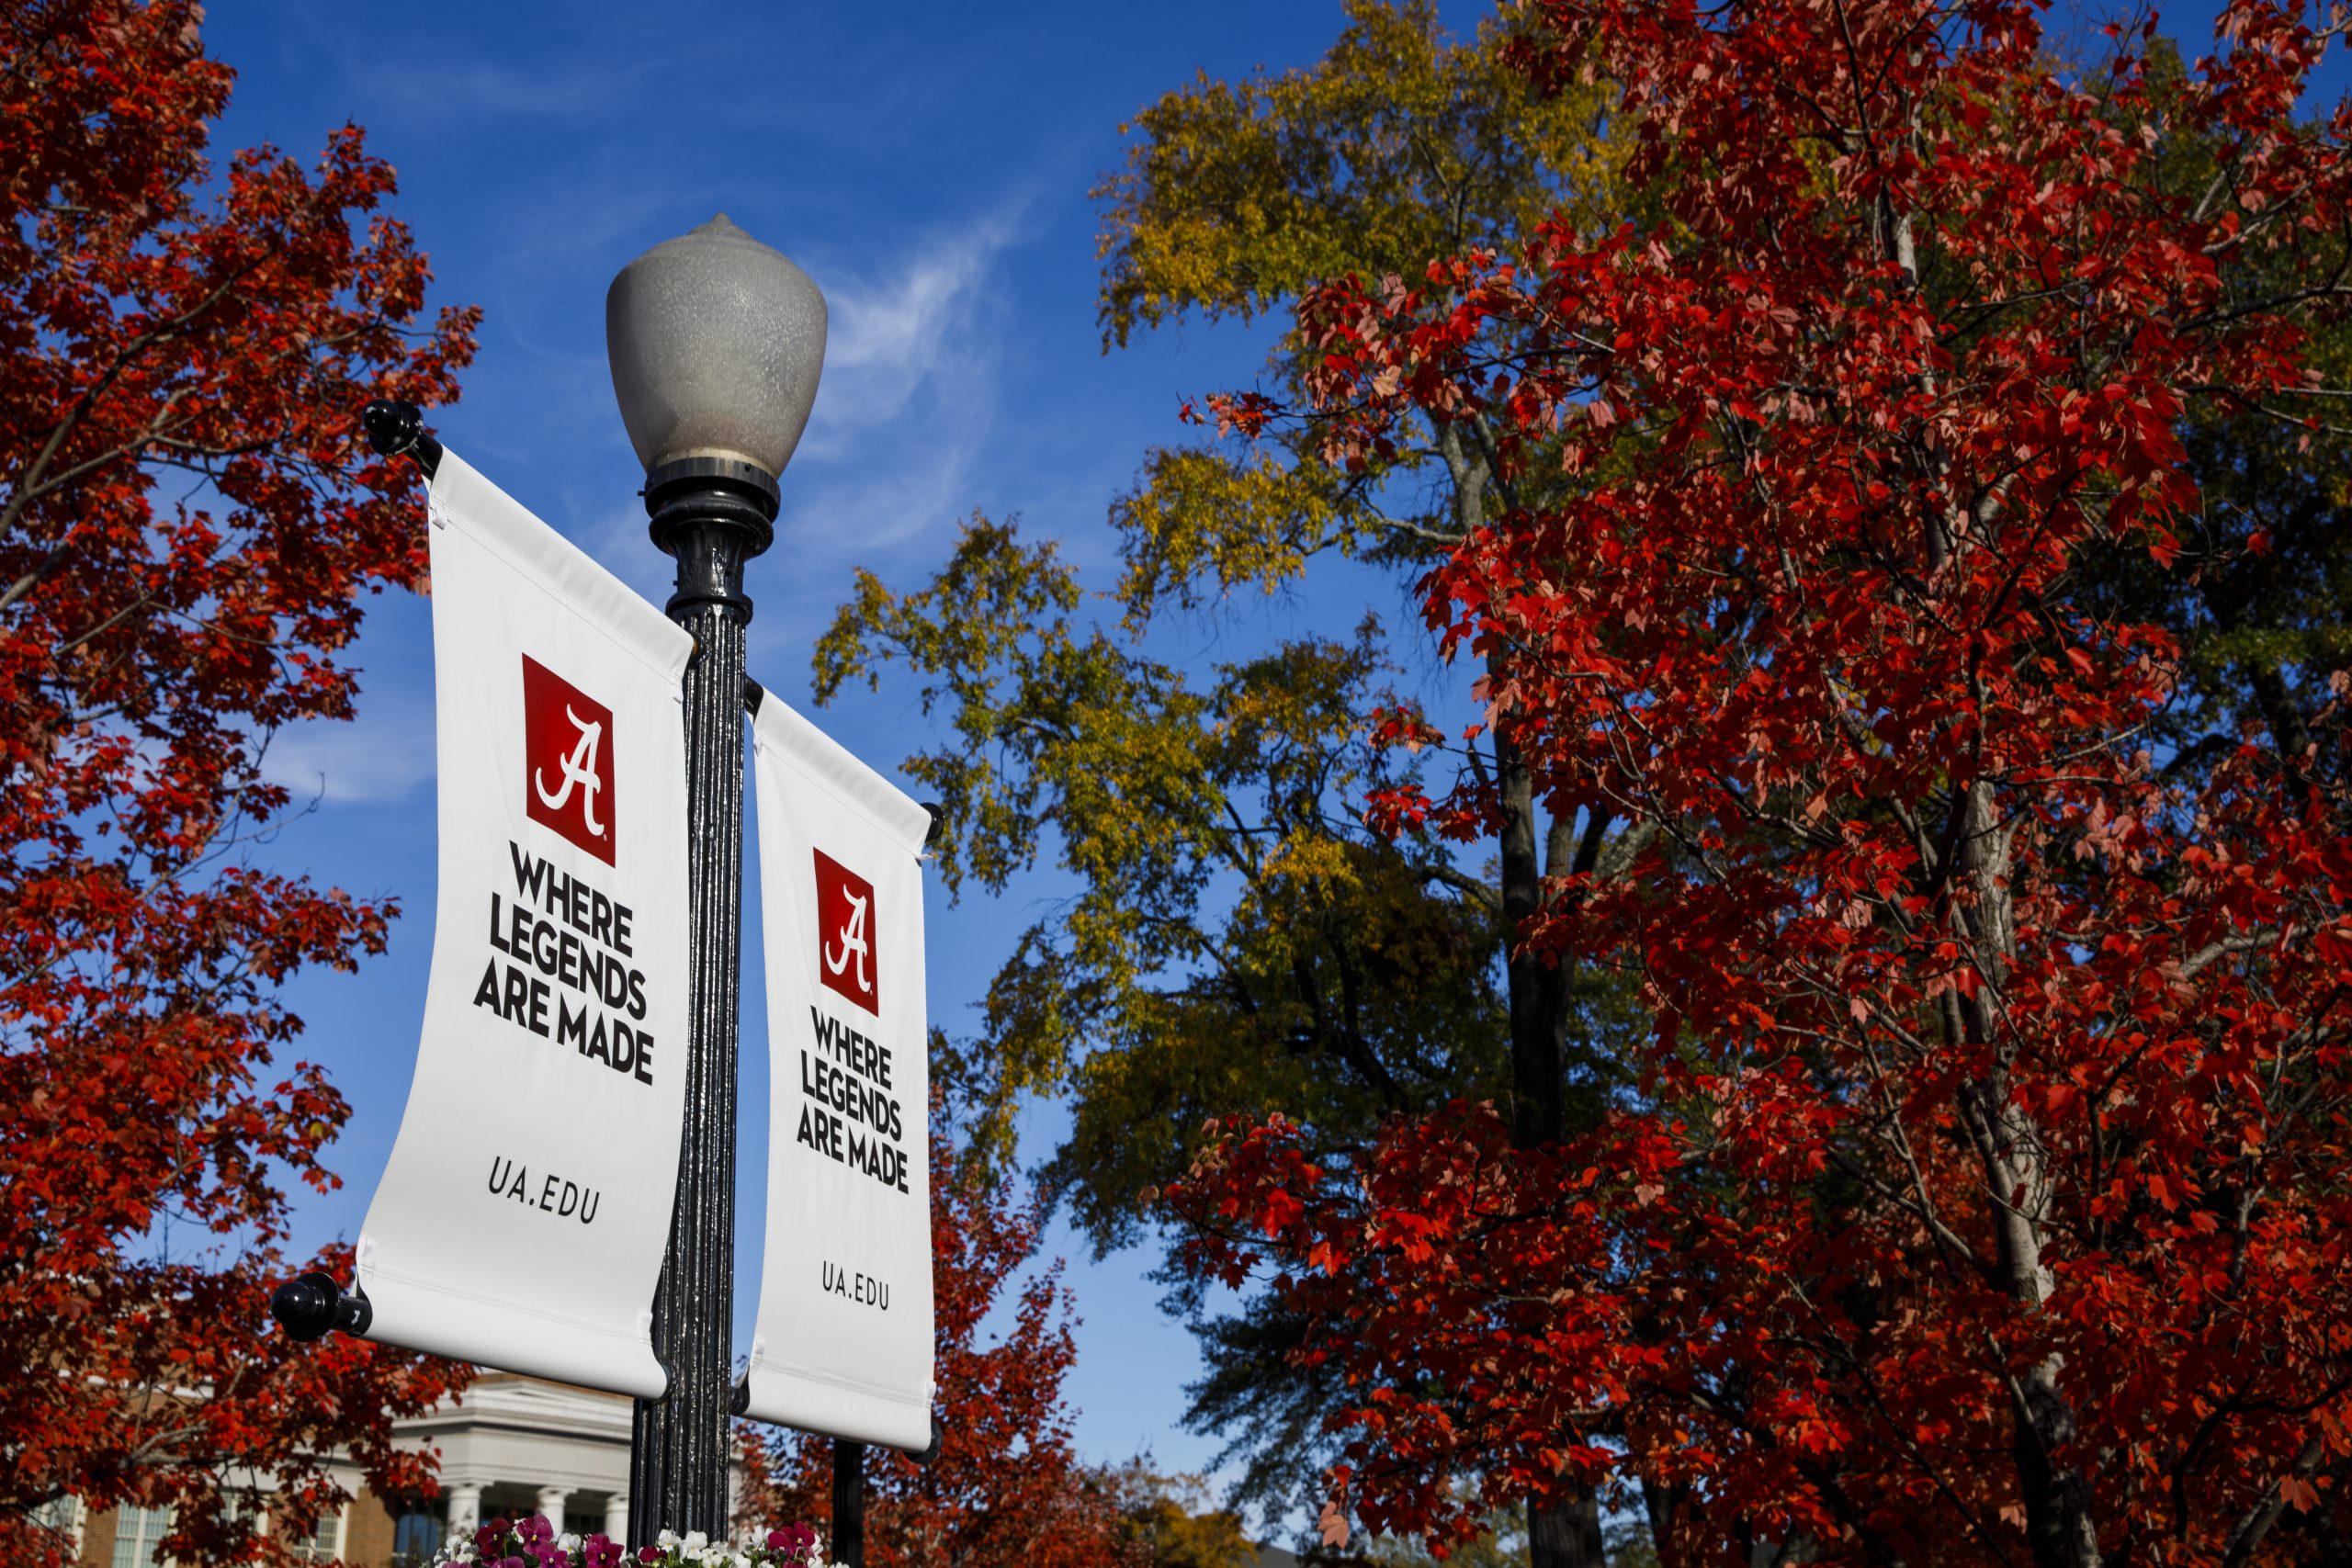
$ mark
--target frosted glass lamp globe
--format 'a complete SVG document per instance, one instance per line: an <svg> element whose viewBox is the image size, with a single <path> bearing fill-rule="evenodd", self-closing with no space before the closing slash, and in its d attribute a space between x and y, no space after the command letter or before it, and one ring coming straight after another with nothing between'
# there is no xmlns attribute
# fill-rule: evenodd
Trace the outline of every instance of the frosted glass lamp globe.
<svg viewBox="0 0 2352 1568"><path fill-rule="evenodd" d="M771 495L807 424L822 367L827 324L826 304L817 286L784 254L752 239L722 214L689 232L658 244L621 270L607 291L607 347L615 391L633 446L653 487L671 477L721 476L750 482Z"/></svg>

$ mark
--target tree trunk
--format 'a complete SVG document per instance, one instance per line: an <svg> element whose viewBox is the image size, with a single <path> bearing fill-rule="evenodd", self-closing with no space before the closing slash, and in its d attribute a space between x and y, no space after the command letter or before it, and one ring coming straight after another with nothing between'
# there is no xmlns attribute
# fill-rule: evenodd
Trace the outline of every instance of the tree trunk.
<svg viewBox="0 0 2352 1568"><path fill-rule="evenodd" d="M1594 1489L1578 1483L1569 1499L1529 1507L1530 1568L1605 1568L1606 1562L1598 1495Z"/></svg>
<svg viewBox="0 0 2352 1568"><path fill-rule="evenodd" d="M1558 966L1519 950L1525 932L1541 908L1544 876L1539 852L1531 770L1516 748L1498 733L1492 742L1503 819L1499 837L1500 896L1506 948L1510 1041L1512 1126L1517 1146L1534 1148L1561 1139L1565 1129L1563 1063L1566 1022L1565 978Z"/></svg>
<svg viewBox="0 0 2352 1568"><path fill-rule="evenodd" d="M1956 891L1952 924L1975 964L1981 983L1973 994L1948 993L1947 1038L1985 1053L1990 1061L1984 1077L1962 1085L1957 1097L1963 1124L1983 1168L2002 1284L2028 1312L2039 1311L2052 1285L2039 1250L2050 1187L2048 1154L2032 1116L2010 1099L2010 1066L2016 1050L2001 1001L2016 950L2015 913L2010 886L2012 838L2020 824L2002 820L1990 782L1973 781L1958 786L1951 875ZM2076 1436L2071 1408L2059 1383L2063 1359L2052 1356L2012 1381L2013 1461L2025 1506L2030 1544L2037 1568L2101 1568L2087 1480L2062 1451ZM1924 425L1915 428L1912 462L1921 477L1943 494L1942 508L1929 507L1922 537L1923 559L1931 585L1972 547L1971 527L1997 516L1997 502L1988 497L1982 513L1959 500L1965 488L1951 481L1949 456ZM1918 288L1919 270L1912 219L1879 197L1884 253ZM1923 359L1917 389L1931 400L1938 390L1934 372Z"/></svg>
<svg viewBox="0 0 2352 1568"><path fill-rule="evenodd" d="M1510 1039L1513 1144L1524 1149L1559 1141L1565 1131L1564 1044L1567 1021L1567 977L1561 967L1518 951L1526 929L1542 906L1544 878L1538 839L1561 835L1539 835L1532 772L1518 748L1496 730L1492 741L1502 821L1498 839ZM1531 1568L1605 1568L1598 1495L1590 1485L1572 1481L1548 1503L1530 1499L1528 1509ZM1465 535L1486 522L1485 494L1495 479L1485 458L1465 450L1458 429L1448 425L1440 432L1440 447L1454 480L1453 507L1456 524ZM1498 660L1488 659L1489 678L1499 675Z"/></svg>
<svg viewBox="0 0 2352 1568"><path fill-rule="evenodd" d="M2052 1289L2049 1271L2040 1255L2041 1231L2050 1196L2049 1158L2035 1121L2009 1094L2009 1067L2013 1051L2000 1013L2016 938L2010 886L2012 837L2019 825L2000 819L1990 783L1969 784L1958 804L1956 873L1962 897L1955 915L1980 978L1974 994L1952 993L1951 1019L1962 1042L1988 1053L1992 1065L1986 1076L1963 1085L1960 1096L1963 1122L1983 1168L2002 1285L2029 1312L2038 1311ZM2087 1480L2064 1450L2075 1438L2074 1415L2059 1382L2064 1359L2053 1354L2013 1379L2012 1453L2025 1509L2029 1540L2037 1568L2099 1568L2101 1562Z"/></svg>
<svg viewBox="0 0 2352 1568"><path fill-rule="evenodd" d="M1567 1022L1567 978L1562 967L1519 951L1525 931L1541 908L1544 883L1531 771L1515 747L1497 733L1494 750L1503 819L1500 836L1501 902L1504 919L1511 1054L1512 1122L1515 1145L1534 1148L1561 1139L1565 1130L1564 1047ZM1531 1568L1606 1568L1598 1495L1591 1486L1577 1482L1549 1503L1530 1502L1528 1515Z"/></svg>
<svg viewBox="0 0 2352 1568"><path fill-rule="evenodd" d="M1667 1485L1645 1472L1639 1476L1645 1518L1659 1563L1665 1568L1680 1568L1684 1560L1678 1539L1677 1517L1688 1497L1689 1487Z"/></svg>

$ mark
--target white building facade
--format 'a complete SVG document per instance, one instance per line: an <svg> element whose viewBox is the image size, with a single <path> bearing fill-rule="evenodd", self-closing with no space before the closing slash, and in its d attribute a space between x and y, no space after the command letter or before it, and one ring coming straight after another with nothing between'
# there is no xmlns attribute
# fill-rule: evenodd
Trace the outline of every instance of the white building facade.
<svg viewBox="0 0 2352 1568"><path fill-rule="evenodd" d="M501 1372L482 1372L459 1399L394 1425L395 1439L403 1448L437 1450L439 1492L436 1497L381 1497L368 1488L356 1468L337 1462L329 1471L352 1499L297 1549L302 1559L322 1566L336 1561L358 1568L413 1568L428 1560L450 1531L470 1530L488 1519L540 1514L561 1532L603 1534L627 1542L632 1404L627 1398ZM165 1510L130 1508L93 1512L68 1505L51 1523L77 1536L84 1568L158 1568L154 1548L170 1526Z"/></svg>
<svg viewBox="0 0 2352 1568"><path fill-rule="evenodd" d="M461 1402L394 1424L400 1446L438 1450L440 1496L428 1504L413 1504L394 1515L396 1532L413 1538L394 1543L397 1556L413 1555L417 1538L472 1529L488 1518L540 1514L563 1533L604 1533L616 1540L627 1540L632 1404L625 1398L503 1373L484 1373L469 1388Z"/></svg>

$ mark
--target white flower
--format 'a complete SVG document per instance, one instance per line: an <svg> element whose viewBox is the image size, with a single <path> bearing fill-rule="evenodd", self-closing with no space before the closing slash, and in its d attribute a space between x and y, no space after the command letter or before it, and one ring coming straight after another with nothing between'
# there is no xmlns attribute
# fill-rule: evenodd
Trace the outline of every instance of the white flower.
<svg viewBox="0 0 2352 1568"><path fill-rule="evenodd" d="M576 1534L565 1533L558 1537L556 1543L559 1549L569 1554L578 1552L582 1544L582 1538Z"/></svg>
<svg viewBox="0 0 2352 1568"><path fill-rule="evenodd" d="M680 1545L679 1538L671 1530L664 1529L658 1533L655 1544L665 1551L675 1549Z"/></svg>
<svg viewBox="0 0 2352 1568"><path fill-rule="evenodd" d="M707 1534L700 1530L688 1531L681 1544L684 1552L690 1555L703 1552L709 1543L709 1540Z"/></svg>

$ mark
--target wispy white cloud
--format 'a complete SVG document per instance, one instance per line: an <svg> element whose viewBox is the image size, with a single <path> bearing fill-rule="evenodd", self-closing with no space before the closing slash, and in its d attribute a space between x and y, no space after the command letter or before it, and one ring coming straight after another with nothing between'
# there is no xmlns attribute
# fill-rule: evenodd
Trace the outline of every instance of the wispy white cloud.
<svg viewBox="0 0 2352 1568"><path fill-rule="evenodd" d="M428 674L424 682L390 683L363 696L353 721L309 721L280 731L272 740L264 759L264 777L289 790L298 801L317 798L329 805L387 805L406 800L435 778L435 731Z"/></svg>
<svg viewBox="0 0 2352 1568"><path fill-rule="evenodd" d="M609 117L615 105L637 97L639 84L662 66L659 60L642 58L623 65L583 66L555 62L527 71L488 62L441 62L426 72L409 64L379 62L357 72L359 83L372 99L397 118L426 122L469 122L507 120L584 121Z"/></svg>
<svg viewBox="0 0 2352 1568"><path fill-rule="evenodd" d="M746 574L757 612L752 629L754 662L786 680L847 588L852 565L895 570L930 550L979 501L1000 439L1011 310L1005 302L1007 254L1024 240L1033 198L1023 189L971 218L908 244L860 254L826 246L801 253L788 235L752 230L794 254L826 291L830 317L826 364L809 428L786 477L775 549ZM571 469L516 475L514 492L654 604L665 602L673 567L649 544L642 503L599 469L596 487ZM579 334L538 333L510 320L501 344L538 392L514 436L530 436L550 423L594 431L617 426L603 364L579 346ZM508 220L515 231L500 243L537 249L564 203L537 199ZM515 457L487 434L477 446L492 461ZM601 231L620 226L608 213L582 220ZM341 759L305 750L303 763Z"/></svg>
<svg viewBox="0 0 2352 1568"><path fill-rule="evenodd" d="M753 656L782 679L829 620L856 565L891 573L917 557L928 568L932 547L978 500L999 439L1012 313L1006 302L1006 256L1027 237L1033 197L1023 188L981 213L877 259L820 253L802 260L827 293L830 318L826 366L809 427L785 480L776 550L790 559L797 581L789 592L776 589L774 566L752 569L751 590L760 608L753 627Z"/></svg>
<svg viewBox="0 0 2352 1568"><path fill-rule="evenodd" d="M1004 253L1021 240L1031 197L1020 191L978 218L932 236L891 266L854 263L821 266L819 281L826 289L830 319L823 383L801 454L820 463L847 455L861 434L885 423L898 424L920 398L966 423L986 417L986 410L970 405L959 416L956 406L992 378L1002 316L999 264ZM895 431L897 443L907 444L909 431ZM926 435L937 433L934 423L924 423Z"/></svg>

